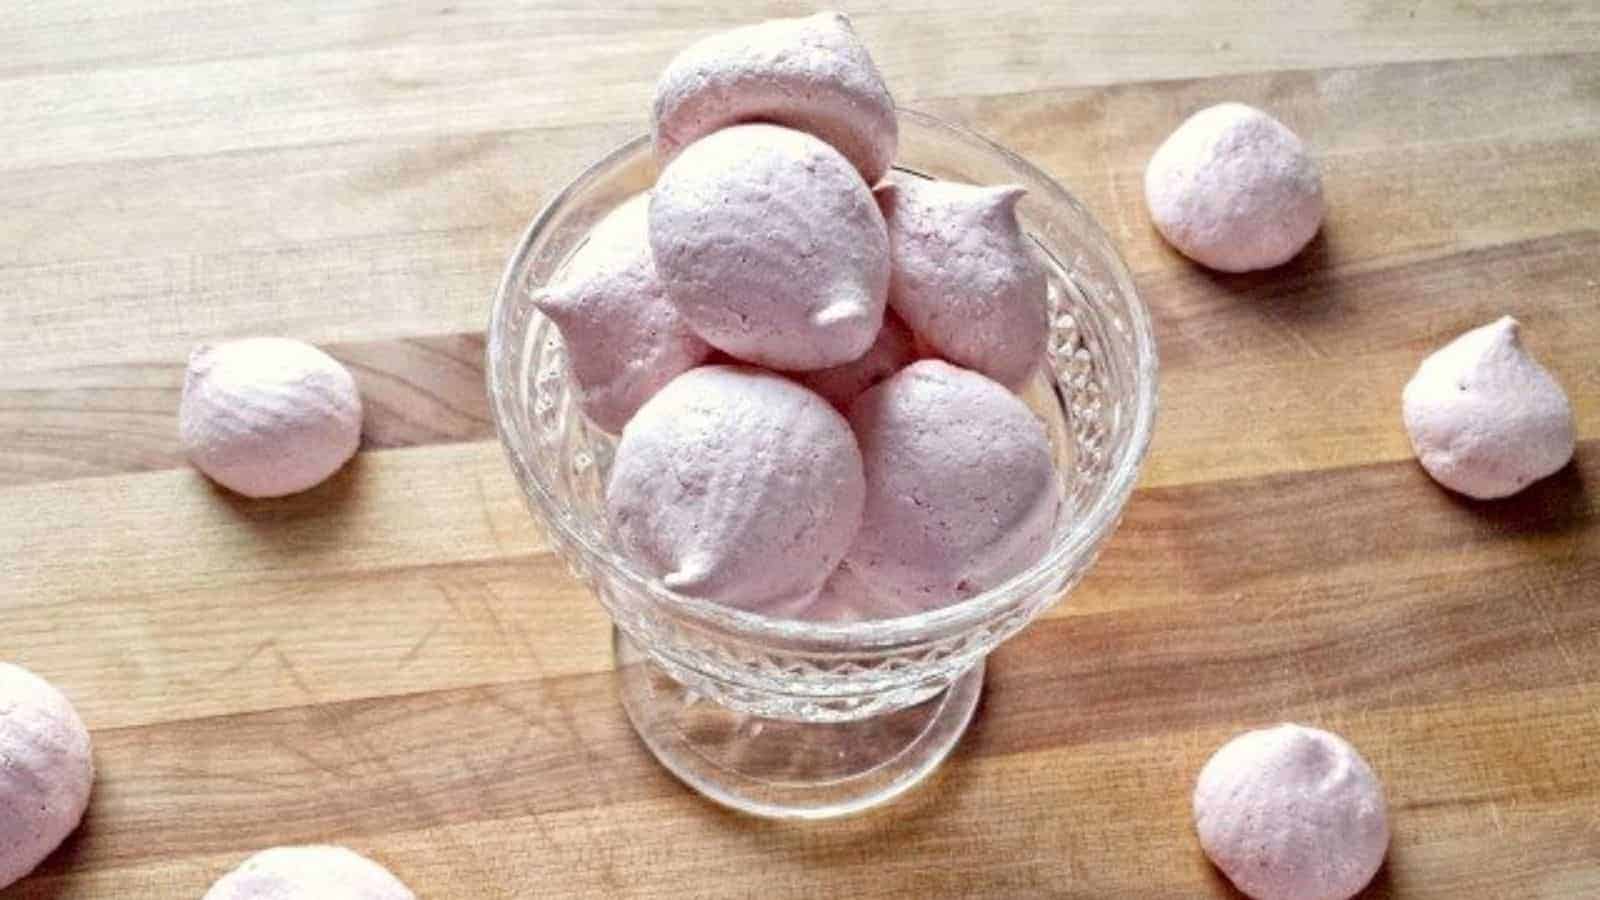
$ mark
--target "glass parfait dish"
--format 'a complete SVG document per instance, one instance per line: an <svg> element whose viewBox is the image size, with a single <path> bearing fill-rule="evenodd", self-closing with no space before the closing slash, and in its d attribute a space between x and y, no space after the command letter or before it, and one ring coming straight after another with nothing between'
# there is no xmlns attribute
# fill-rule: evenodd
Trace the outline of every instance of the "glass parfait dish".
<svg viewBox="0 0 1600 900"><path fill-rule="evenodd" d="M1045 421L1067 497L1047 551L1033 566L994 588L944 608L893 619L829 624L773 619L674 593L615 550L605 525L604 490L616 439L589 424L580 408L559 332L530 303L530 292L550 282L601 217L654 183L658 170L647 134L633 139L594 163L548 203L523 235L499 284L488 333L488 382L493 415L515 476L555 548L613 618L616 676L621 702L644 743L680 779L719 803L757 815L782 818L824 818L858 812L896 797L936 768L966 729L980 694L986 655L1059 600L1086 573L1119 520L1149 444L1156 402L1157 359L1151 324L1120 255L1089 213L1053 180L1021 158L977 135L924 114L901 110L898 170L904 175L1026 187L1017 215L1049 272L1050 337L1048 358L1022 396Z"/></svg>

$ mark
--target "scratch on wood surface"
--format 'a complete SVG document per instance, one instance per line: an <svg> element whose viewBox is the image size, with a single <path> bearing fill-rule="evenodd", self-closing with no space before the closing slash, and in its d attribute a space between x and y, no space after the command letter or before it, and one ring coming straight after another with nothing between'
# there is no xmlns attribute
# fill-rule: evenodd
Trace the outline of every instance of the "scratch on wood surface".
<svg viewBox="0 0 1600 900"><path fill-rule="evenodd" d="M334 764L322 761L310 752L297 744L281 737L275 737L272 742L275 746L307 764L317 771L340 781L348 780L350 776L349 770Z"/></svg>
<svg viewBox="0 0 1600 900"><path fill-rule="evenodd" d="M276 791L285 789L285 785L265 778L255 777L238 772L208 768L195 769L182 767L174 767L166 769L167 774L199 782L222 783L269 789Z"/></svg>
<svg viewBox="0 0 1600 900"><path fill-rule="evenodd" d="M1101 172L1106 181L1116 228L1119 239L1126 240L1131 237L1131 231L1124 212L1124 201L1120 188L1120 182L1111 159L1107 129L1109 105L1107 92L1102 92L1094 99L1096 130L1096 144Z"/></svg>
<svg viewBox="0 0 1600 900"><path fill-rule="evenodd" d="M477 689L476 693L488 705L523 724L527 733L555 734L542 717L537 717L525 709L501 699L495 685L483 685Z"/></svg>
<svg viewBox="0 0 1600 900"><path fill-rule="evenodd" d="M503 640L513 643L518 643L517 638L507 626L498 611L492 591L485 590L479 604L490 620L496 632Z"/></svg>
<svg viewBox="0 0 1600 900"><path fill-rule="evenodd" d="M430 818L439 821L448 821L447 811L431 799L432 792L426 788L419 788L412 778L401 772L384 748L377 746L362 730L350 728L342 716L335 720L334 728L347 745L358 751L359 756L374 763L394 786L409 799L411 808L425 810ZM444 829L437 832L458 858L474 860L481 871L488 868L488 863L476 846L448 829Z"/></svg>
<svg viewBox="0 0 1600 900"><path fill-rule="evenodd" d="M590 783L597 786L601 783L581 735L577 717L571 703L558 691L552 691L548 698L563 726L561 734L584 766ZM520 629L501 632L520 647L528 660L533 675L542 681L548 676L548 667L525 632ZM491 606L502 598L489 582L482 582L480 586L485 595L490 599L485 602Z"/></svg>
<svg viewBox="0 0 1600 900"><path fill-rule="evenodd" d="M219 678L228 678L240 672L263 653L273 646L274 642L271 638L260 642L248 653L236 662L228 666L219 674Z"/></svg>
<svg viewBox="0 0 1600 900"><path fill-rule="evenodd" d="M1553 621L1548 611L1535 591L1527 594L1529 604L1537 614L1542 625L1549 636L1570 675L1580 683L1583 679L1582 673L1577 662Z"/></svg>
<svg viewBox="0 0 1600 900"><path fill-rule="evenodd" d="M1326 721L1324 706L1318 691L1312 674L1302 654L1297 653L1293 656L1295 668L1305 689L1308 702L1316 721Z"/></svg>
<svg viewBox="0 0 1600 900"><path fill-rule="evenodd" d="M525 729L524 734L537 732L566 737L553 731L543 719L537 718L526 710L501 698L495 686L483 686L477 692L489 705L522 723ZM545 820L544 813L535 808L526 810L531 823L544 843L553 848L562 846L555 832ZM520 741L514 740L500 759L498 769L505 770L512 759L524 750Z"/></svg>
<svg viewBox="0 0 1600 900"><path fill-rule="evenodd" d="M500 635L523 649L535 676L541 679L547 677L549 671L543 660L525 631L520 628L508 629L495 614L495 606L504 599L487 579L479 578L475 580L479 589L487 599L483 602L499 628Z"/></svg>
<svg viewBox="0 0 1600 900"><path fill-rule="evenodd" d="M571 704L558 690L547 692L548 707L552 707L563 725L560 732L550 731L541 719L540 727L549 733L556 734L568 742L569 747L584 766L590 784L598 786L601 782L582 738L577 716ZM533 675L542 681L548 676L548 667L525 632L519 629L501 633L521 648L529 663ZM480 588L489 599L485 602L491 606L502 598L489 582L482 582ZM531 725L531 719L523 719Z"/></svg>
<svg viewBox="0 0 1600 900"><path fill-rule="evenodd" d="M583 768L585 784L572 786L575 798L582 792L589 802L572 804L582 815L582 826L589 843L603 847L606 839L602 822L602 806L607 798L602 789L605 783L597 767L592 750L583 738L577 712L558 688L549 692L547 697L562 725L562 735L568 749ZM547 670L542 658L524 631L514 631L513 640L521 646L537 676L544 680ZM614 862L608 854L602 864L602 877L609 885L615 882ZM490 583L484 581L480 586L492 603L502 598ZM553 839L535 813L536 825L549 841Z"/></svg>
<svg viewBox="0 0 1600 900"><path fill-rule="evenodd" d="M1529 602L1539 617L1540 621L1557 651L1567 672L1577 683L1584 684L1592 692L1595 686L1587 684L1584 673L1572 651L1536 591L1530 591L1527 596ZM1600 727L1600 702L1589 706L1590 719ZM1600 814L1597 814L1596 821L1600 823Z"/></svg>
<svg viewBox="0 0 1600 900"><path fill-rule="evenodd" d="M425 646L441 629L444 623L443 619L435 621L419 639L406 652L401 659L402 666L414 662Z"/></svg>
<svg viewBox="0 0 1600 900"><path fill-rule="evenodd" d="M1295 598L1290 597L1277 604L1258 620L1257 625L1265 625L1273 621L1281 614L1295 604Z"/></svg>
<svg viewBox="0 0 1600 900"><path fill-rule="evenodd" d="M1303 350L1309 358L1316 360L1327 360L1332 356L1314 342L1298 327L1283 316L1267 307L1263 306L1261 311L1276 331L1285 336L1296 346Z"/></svg>
<svg viewBox="0 0 1600 900"><path fill-rule="evenodd" d="M426 579L444 599L455 617L464 621L470 621L470 618L462 608L453 592L447 587L440 578L431 575Z"/></svg>
<svg viewBox="0 0 1600 900"><path fill-rule="evenodd" d="M506 643L513 643L515 640L496 610L492 598L477 598L475 605L489 621L496 634ZM461 618L472 621L474 617L467 611L463 598L444 581L435 579L433 583L445 596L452 607ZM478 587L484 587L481 582Z"/></svg>
<svg viewBox="0 0 1600 900"><path fill-rule="evenodd" d="M573 808L581 811L583 829L589 845L604 846L605 836L602 824L598 789L604 784L587 743L582 736L577 712L558 687L545 692L545 712L553 711L559 722L559 730L553 728L542 718L536 723L539 729L563 741L569 751L583 768L587 785L596 790L588 794L590 803L573 803ZM501 635L521 647L535 676L543 682L549 670L526 632L520 629L507 630L502 627ZM485 693L494 705L522 720L530 729L535 727L535 719L520 710L514 711L490 688ZM532 818L541 835L552 847L561 846L555 834L549 829L538 811L532 811ZM486 598L485 605L493 616L493 606L503 598L488 581L480 581L479 587ZM614 863L608 855L602 864L602 878L609 884L615 881ZM583 788L574 785L574 797ZM506 759L518 749L513 747Z"/></svg>
<svg viewBox="0 0 1600 900"><path fill-rule="evenodd" d="M507 548L490 511L487 493L481 475L477 475L473 479L484 524L490 536L498 555L503 556L508 554Z"/></svg>
<svg viewBox="0 0 1600 900"><path fill-rule="evenodd" d="M276 640L269 640L267 643L279 664L299 691L308 699L314 702L321 702L316 693L291 662L278 644Z"/></svg>

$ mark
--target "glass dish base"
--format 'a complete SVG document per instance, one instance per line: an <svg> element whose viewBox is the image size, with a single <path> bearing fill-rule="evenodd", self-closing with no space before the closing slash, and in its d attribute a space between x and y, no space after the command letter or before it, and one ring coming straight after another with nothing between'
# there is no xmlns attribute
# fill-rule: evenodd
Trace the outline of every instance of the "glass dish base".
<svg viewBox="0 0 1600 900"><path fill-rule="evenodd" d="M919 783L942 762L968 727L981 692L984 666L980 661L945 690L916 705L875 717L843 723L815 723L758 717L732 710L695 694L656 666L619 630L613 628L613 646L619 695L632 725L656 758L681 780L710 799L735 810L765 818L815 820L855 814L887 802Z"/></svg>

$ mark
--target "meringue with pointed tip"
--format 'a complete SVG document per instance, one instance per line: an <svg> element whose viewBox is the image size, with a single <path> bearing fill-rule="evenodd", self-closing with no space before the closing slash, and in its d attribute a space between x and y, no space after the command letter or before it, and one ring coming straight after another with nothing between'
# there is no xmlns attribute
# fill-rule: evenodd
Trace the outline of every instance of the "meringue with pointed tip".
<svg viewBox="0 0 1600 900"><path fill-rule="evenodd" d="M883 326L866 353L856 360L831 368L794 374L794 379L822 396L843 413L858 396L919 358L915 337L901 319L891 312L885 315Z"/></svg>
<svg viewBox="0 0 1600 900"><path fill-rule="evenodd" d="M1326 731L1290 724L1240 734L1217 751L1202 769L1193 796L1193 818L1203 851L1236 887L1256 900L1346 900L1364 889L1382 864L1390 838L1387 809L1382 787L1368 762L1345 740Z"/></svg>
<svg viewBox="0 0 1600 900"><path fill-rule="evenodd" d="M415 900L415 894L383 866L344 847L325 845L277 847L256 853L216 882L205 894L203 900Z"/></svg>
<svg viewBox="0 0 1600 900"><path fill-rule="evenodd" d="M1042 359L1048 342L1047 275L1028 245L1015 213L1025 189L1015 186L981 187L959 183L906 177L885 182L875 192L888 228L891 248L891 274L888 304L935 353L956 365L977 371L1012 388L1021 386Z"/></svg>
<svg viewBox="0 0 1600 900"><path fill-rule="evenodd" d="M805 131L832 145L852 163L868 184L876 183L888 170L897 150L898 125L893 101L876 66L845 15L825 11L808 17L772 20L711 35L686 48L672 60L657 81L651 126L658 159L665 165L685 147L716 130L740 123L763 121Z"/></svg>
<svg viewBox="0 0 1600 900"><path fill-rule="evenodd" d="M355 454L361 440L362 404L355 380L343 365L316 347L293 339L260 336L197 348L189 359L179 410L180 439L193 465L225 488L249 497L276 497L307 490L331 476Z"/></svg>
<svg viewBox="0 0 1600 900"><path fill-rule="evenodd" d="M1493 499L1509 496L1563 468L1574 455L1576 438L1572 405L1562 387L1525 349L1520 338L1520 324L1509 316L1467 332L1425 359L1402 392L1403 422L1418 460L1431 477L1447 488L1477 499Z"/></svg>
<svg viewBox="0 0 1600 900"><path fill-rule="evenodd" d="M46 859L79 824L87 808L93 780L92 750L89 732L70 701L50 683L18 665L0 662L0 890L21 879Z"/></svg>
<svg viewBox="0 0 1600 900"><path fill-rule="evenodd" d="M813 136L790 129L760 123L722 129L692 144L661 173L649 207L649 239L658 271L671 300L698 335L713 346L745 361L784 370L813 370L844 364L865 354L882 325L889 280L889 243L884 221L866 185L840 153Z"/></svg>
<svg viewBox="0 0 1600 900"><path fill-rule="evenodd" d="M1163 142L1149 161L1144 178L1145 199L1154 225L1175 250L1206 267L1226 272L1245 272L1278 266L1298 254L1320 229L1326 210L1320 171L1299 137L1279 120L1256 108L1233 102L1211 106L1192 115Z"/></svg>
<svg viewBox="0 0 1600 900"><path fill-rule="evenodd" d="M992 379L936 359L916 362L856 399L848 416L859 441L867 483L861 530L845 558L869 589L907 608L925 610L952 604L993 587L1036 562L1049 549L1063 495L1044 424L1018 397Z"/></svg>
<svg viewBox="0 0 1600 900"><path fill-rule="evenodd" d="M681 375L645 404L622 432L606 489L607 518L620 551L678 593L776 617L786 617L814 596L843 556L860 523L864 485L860 453L846 420L817 394L781 376L746 366L705 366Z"/></svg>
<svg viewBox="0 0 1600 900"><path fill-rule="evenodd" d="M673 378L706 360L711 348L692 331L669 299L657 273L648 241L649 194L639 194L623 204L598 223L555 280L533 295L532 302L557 326L566 345L571 372L579 388L583 410L597 427L616 434L646 400Z"/></svg>

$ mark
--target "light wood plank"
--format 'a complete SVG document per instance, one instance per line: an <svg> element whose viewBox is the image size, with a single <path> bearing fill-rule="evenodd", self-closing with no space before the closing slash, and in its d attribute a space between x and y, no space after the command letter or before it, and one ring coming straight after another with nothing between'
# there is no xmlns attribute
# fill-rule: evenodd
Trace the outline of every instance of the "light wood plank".
<svg viewBox="0 0 1600 900"><path fill-rule="evenodd" d="M1290 699L1306 689L1392 702L1403 685L1408 698L1502 679L1600 680L1600 606L1583 600L1585 586L1600 574L1600 508L1581 486L1600 480L1600 444L1590 442L1575 468L1506 503L1470 504L1439 490L1409 463L1140 490L1092 575L1006 656L992 675L1115 695L1127 674L1104 661L1143 667L1146 654L1224 679L1255 679L1267 664ZM145 569L124 563L116 579L37 550L5 591L16 622L0 636L0 657L18 660L62 684L96 728L116 728L306 704L308 684L322 703L600 673L610 669L609 628L598 604L530 532L507 476L485 497L479 519L441 519L438 508L455 501L416 486L493 446L376 454L361 503L306 515L199 489L179 518L206 522L216 538L196 548L191 530L141 533L138 548L157 563ZM122 553L103 521L52 529L82 559ZM310 546L327 534L351 534L324 556L285 566L257 558L258 546ZM421 539L380 557L369 548L395 541L392 530L410 529ZM1409 653L1368 661L1361 656L1374 642L1409 647ZM1427 673L1465 647L1475 648L1440 680ZM1319 541L1302 540L1306 510L1317 510ZM1186 696L1209 685L1193 681L1170 687ZM102 482L84 479L66 486L88 493ZM194 571L204 560L229 564L218 571ZM1172 632L1188 636L1182 648L1160 638ZM64 508L86 503L58 490Z"/></svg>
<svg viewBox="0 0 1600 900"><path fill-rule="evenodd" d="M315 714L238 727L140 733L151 777L102 802L108 830L91 829L71 847L75 860L96 862L88 879L67 879L48 872L24 886L18 897L87 897L112 888L130 899L194 893L265 839L338 840L374 852L426 896L457 896L463 883L487 883L482 896L522 897L534 886L569 897L669 897L685 895L814 897L819 873L840 890L869 897L944 896L976 887L1019 896L1229 896L1196 848L1188 823L1188 791L1207 754L1237 729L1274 720L1252 719L1172 732L1153 725L1131 739L1096 737L1025 754L991 754L984 737L1004 724L986 715L944 773L894 807L857 820L808 826L762 823L722 812L676 788L626 735L626 724L595 712L582 717L584 751L549 758L544 735L569 726L538 719L554 698L529 693L510 700L517 728L498 727L439 701L409 701L386 717L369 708L341 717ZM1361 745L1383 777L1395 815L1394 862L1366 897L1450 898L1472 893L1561 898L1600 874L1600 836L1590 826L1600 761L1592 744L1594 691L1568 689L1500 695L1387 710L1315 716ZM254 764L248 777L208 783L198 798L199 763L230 748ZM405 724L446 718L462 737L456 744L416 744ZM154 833L112 826L116 823L183 821L183 830ZM292 822L264 823L254 812L264 804L298 811ZM114 754L134 753L129 740L113 735ZM1314 712L1302 705L1280 712L1305 718ZM929 859L960 860L962 865L927 865ZM1503 752L1506 740L1519 741L1514 757Z"/></svg>
<svg viewBox="0 0 1600 900"><path fill-rule="evenodd" d="M389 3L322 16L269 11L263 2L131 19L134 27L87 11L51 27L28 26L8 82L15 103L7 130L37 137L0 160L0 170L110 158L144 158L401 134L420 135L502 128L507 120L561 124L642 121L654 76L677 49L702 33L799 9L788 3L752 7L735 15L637 16L619 23L570 7L565 15L482 2L431 9ZM1122 81L1426 59L1590 51L1600 43L1600 13L1579 3L1528 16L1517 4L1418 3L1401 15L1381 1L1311 7L1281 1L1253 13L1247 29L1221 0L1189 5L1179 17L1103 0L1062 11L1035 4L984 5L966 1L946 4L842 4L856 11L859 28L901 101ZM85 42L75 33L86 19L94 30L127 33L96 51L60 50ZM239 47L239 37L260 27L283 48L272 56ZM201 33L194 50L174 36ZM72 63L64 71L48 63L64 57ZM84 66L86 54L112 56ZM136 38L162 29L161 40ZM126 40L138 49L116 53Z"/></svg>
<svg viewBox="0 0 1600 900"><path fill-rule="evenodd" d="M1290 341L1279 324L1259 325L1228 301L1234 294L1289 292L1360 305L1369 295L1346 277L1442 260L1475 249L1545 239L1590 240L1600 173L1570 161L1600 152L1597 56L1415 65L1161 84L930 104L931 108L1021 151L1080 194L1119 242L1156 314L1181 317L1160 334L1172 363L1185 343L1230 340L1233 355L1265 329L1271 349ZM196 342L267 331L329 344L480 331L500 269L518 233L545 197L584 164L640 126L617 128L498 133L424 141L388 137L377 143L156 162L145 172L120 162L49 170L0 186L13 212L0 229L0 316L0 352L18 374L103 363L181 360ZM1217 279L1183 263L1148 227L1137 179L1164 131L1201 103L1227 97L1260 102L1302 127L1325 162L1333 207L1326 235L1306 258L1271 276ZM1454 126L1442 113L1406 117L1394 96L1435 90L1439 108L1500 110L1524 102L1530 123L1524 139L1504 141L1502 125ZM1600 295L1600 273L1580 261L1540 290L1585 305ZM1492 284L1440 284L1424 301L1444 302L1459 294L1506 299ZM154 184L192 184L175 198ZM1338 324L1361 328L1364 317L1341 315Z"/></svg>
<svg viewBox="0 0 1600 900"><path fill-rule="evenodd" d="M9 561L0 574L0 592L12 612L54 608L85 596L147 597L177 588L226 589L250 585L291 585L329 576L348 576L398 568L522 557L544 547L497 443L478 443L361 454L329 481L306 493L271 501L250 501L215 487L193 470L32 485L0 490L0 504L30 513L26 520L8 519L0 530L0 557Z"/></svg>
<svg viewBox="0 0 1600 900"><path fill-rule="evenodd" d="M315 686L315 699L332 702L605 671L611 666L610 624L599 604L551 553L481 562L420 566L373 573L322 576L288 583L235 585L214 589L191 589L182 585L138 599L106 591L12 615L0 644L0 656L46 673L73 697L82 715L97 728L115 728L307 704L309 686ZM63 628L59 620L69 609L73 627ZM104 649L86 655L85 645Z"/></svg>
<svg viewBox="0 0 1600 900"><path fill-rule="evenodd" d="M15 377L0 389L0 485L178 468L188 464L178 436L177 413L183 390L182 362L89 365ZM478 334L327 346L323 349L350 368L363 399L362 449L368 450L493 439L484 380L484 338Z"/></svg>
<svg viewBox="0 0 1600 900"><path fill-rule="evenodd" d="M1406 374L1425 354L1462 331L1509 311L1525 320L1529 342L1568 385L1583 412L1595 396L1590 350L1600 339L1589 311L1600 297L1599 232L1585 197L1600 197L1600 168L1570 165L1570 159L1600 152L1594 58L1542 57L1259 76L945 103L935 107L1018 146L1076 187L1116 228L1158 322L1168 397L1160 428L1148 478L1157 483L1399 459L1408 454L1391 409ZM387 379L413 382L416 396L469 397L465 371L411 359L406 344L379 338L429 330L429 321L480 323L499 258L485 234L515 231L540 191L552 190L565 171L540 170L519 202L480 205L446 198L510 190L523 157L580 159L590 151L581 130L556 132L544 156L533 132L428 147L404 144L334 146L324 166L305 150L168 162L124 185L119 164L17 183L26 200L18 221L45 255L92 252L83 244L133 247L144 236L109 220L101 235L50 223L102 219L103 208L137 206L156 230L190 231L196 218L217 221L202 239L295 250L143 262L120 259L21 267L0 278L0 291L14 290L26 326L10 331L12 359L22 374L0 387L0 422L13 423L0 482L132 471L176 463L169 418L177 367L194 342L267 330L357 339ZM1274 273L1236 277L1210 275L1179 260L1145 224L1136 186L1143 160L1169 124L1195 105L1230 95L1274 106L1324 144L1336 201L1328 230L1303 258ZM419 429L387 418L374 425L376 446L482 437L487 428L469 402L451 400L438 425ZM365 228L405 228L415 214L440 215L458 231L388 240L362 236ZM151 184L193 179L192 206L173 216ZM304 173L284 191L244 190L279 165ZM331 194L348 216L323 222L300 213ZM1396 79L1442 99L1425 107L1396 100ZM33 313L24 298L65 292L82 301ZM1276 398L1226 389L1245 380L1285 385ZM1508 146L1500 121L1509 108L1521 109L1523 128ZM1325 402L1341 404L1354 430L1328 427ZM1321 373L1355 357L1364 360L1330 387ZM1480 104L1487 113L1459 123L1442 111ZM107 404L99 387L139 388ZM350 305L321 302L329 289L354 298ZM366 166L389 175L377 192ZM305 227L337 238L316 246ZM190 304L218 310L215 317L194 317ZM464 289L476 271L483 294ZM1106 155L1106 142L1133 152Z"/></svg>

